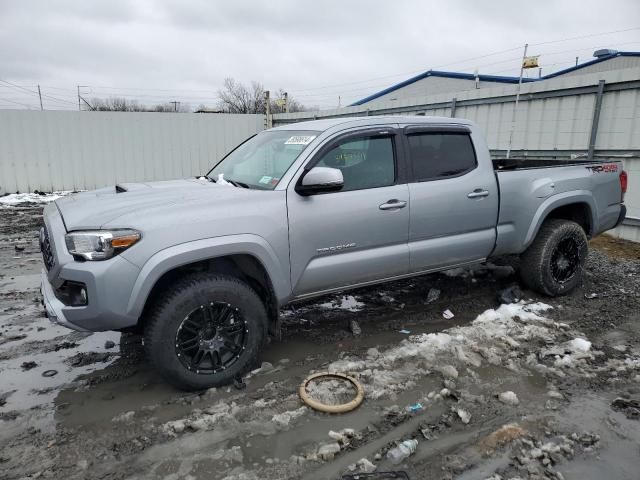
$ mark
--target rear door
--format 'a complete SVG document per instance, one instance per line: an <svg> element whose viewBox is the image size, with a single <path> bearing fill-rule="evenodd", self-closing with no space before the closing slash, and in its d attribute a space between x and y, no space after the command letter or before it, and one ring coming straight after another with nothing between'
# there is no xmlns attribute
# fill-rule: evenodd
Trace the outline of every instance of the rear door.
<svg viewBox="0 0 640 480"><path fill-rule="evenodd" d="M338 168L343 172L344 186L341 191L301 197L294 188L301 175L297 175L288 187L287 196L290 241L291 273L294 296L299 297L347 286L366 283L407 273L409 268L408 241L409 211L409 195L404 165L400 153L402 138L400 132L392 128L369 129L348 133L329 141L305 167L305 171L315 166Z"/></svg>
<svg viewBox="0 0 640 480"><path fill-rule="evenodd" d="M486 258L494 248L499 200L499 193L491 161L483 141L479 139L479 149L475 149L470 128L462 125L445 126L409 126L404 129L407 155L409 159L409 194L411 207L409 235L410 269L414 272L467 263Z"/></svg>

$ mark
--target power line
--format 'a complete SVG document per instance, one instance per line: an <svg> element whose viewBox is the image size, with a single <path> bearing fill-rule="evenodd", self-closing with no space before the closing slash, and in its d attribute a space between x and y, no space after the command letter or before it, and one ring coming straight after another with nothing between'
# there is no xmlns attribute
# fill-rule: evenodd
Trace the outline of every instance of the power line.
<svg viewBox="0 0 640 480"><path fill-rule="evenodd" d="M1 97L0 96L0 101L3 101L18 105L29 108L32 108L33 106L34 105L30 105L19 102L9 99Z"/></svg>
<svg viewBox="0 0 640 480"><path fill-rule="evenodd" d="M351 82L347 82L339 84L329 85L297 90L290 90L290 92L301 92L312 91L348 85L359 84L382 79L408 75L427 71L424 69L408 72L384 76L385 77L376 77L365 80ZM573 40L626 32L637 30L640 30L640 27L634 27L632 28L606 32L602 32L574 37L555 40L531 44L529 46L537 46L563 42ZM521 49L523 47L520 46L516 47L458 61L434 66L429 69L434 69L446 67L501 54Z"/></svg>
<svg viewBox="0 0 640 480"><path fill-rule="evenodd" d="M34 95L39 96L38 92L30 90L27 88L14 84L11 82L4 80L0 79L0 82L4 83L10 86L27 92ZM51 100L66 103L70 103L75 105L74 102L57 98L49 95L43 94L42 95L42 96Z"/></svg>
<svg viewBox="0 0 640 480"><path fill-rule="evenodd" d="M640 30L640 26L631 28L620 30L590 34L562 39L544 42L530 44L530 46L537 46L568 41L579 39L595 37L596 36L602 36L611 34L622 33L636 30Z"/></svg>

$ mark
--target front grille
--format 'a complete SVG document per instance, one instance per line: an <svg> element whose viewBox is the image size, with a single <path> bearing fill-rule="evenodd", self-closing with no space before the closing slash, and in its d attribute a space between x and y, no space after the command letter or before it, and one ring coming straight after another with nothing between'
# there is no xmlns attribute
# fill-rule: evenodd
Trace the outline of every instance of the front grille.
<svg viewBox="0 0 640 480"><path fill-rule="evenodd" d="M55 259L51 245L48 230L44 225L40 230L39 241L45 267L49 270L53 267L55 263Z"/></svg>

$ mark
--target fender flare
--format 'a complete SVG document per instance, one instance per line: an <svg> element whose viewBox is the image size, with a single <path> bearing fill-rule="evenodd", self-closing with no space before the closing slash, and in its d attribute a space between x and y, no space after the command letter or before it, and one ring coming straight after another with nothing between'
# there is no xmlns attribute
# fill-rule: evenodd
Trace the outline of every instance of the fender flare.
<svg viewBox="0 0 640 480"><path fill-rule="evenodd" d="M261 263L270 278L277 300L288 298L290 291L290 281L288 273L283 270L277 255L271 246L263 237L253 234L239 234L198 240L184 243L167 248L156 253L143 265L133 286L127 309L127 314L138 319L141 315L148 297L156 283L165 273L176 268L196 262L225 256L242 254L252 256Z"/></svg>
<svg viewBox="0 0 640 480"><path fill-rule="evenodd" d="M590 235L597 224L598 213L596 203L591 192L587 190L576 190L560 193L552 196L546 199L538 208L534 215L526 236L524 242L524 249L528 248L535 238L542 224L546 219L551 211L563 206L580 203L586 204L589 210L590 216L591 231L586 234Z"/></svg>

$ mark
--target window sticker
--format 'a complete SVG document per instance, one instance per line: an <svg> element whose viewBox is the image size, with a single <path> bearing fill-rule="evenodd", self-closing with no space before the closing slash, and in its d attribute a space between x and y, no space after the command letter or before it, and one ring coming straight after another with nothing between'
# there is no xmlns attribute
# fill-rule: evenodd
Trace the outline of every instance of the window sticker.
<svg viewBox="0 0 640 480"><path fill-rule="evenodd" d="M272 178L271 176L263 176L259 181L260 184L268 184L271 182Z"/></svg>
<svg viewBox="0 0 640 480"><path fill-rule="evenodd" d="M309 136L305 135L297 135L295 136L291 136L285 143L285 145L307 145L317 137L314 135Z"/></svg>

